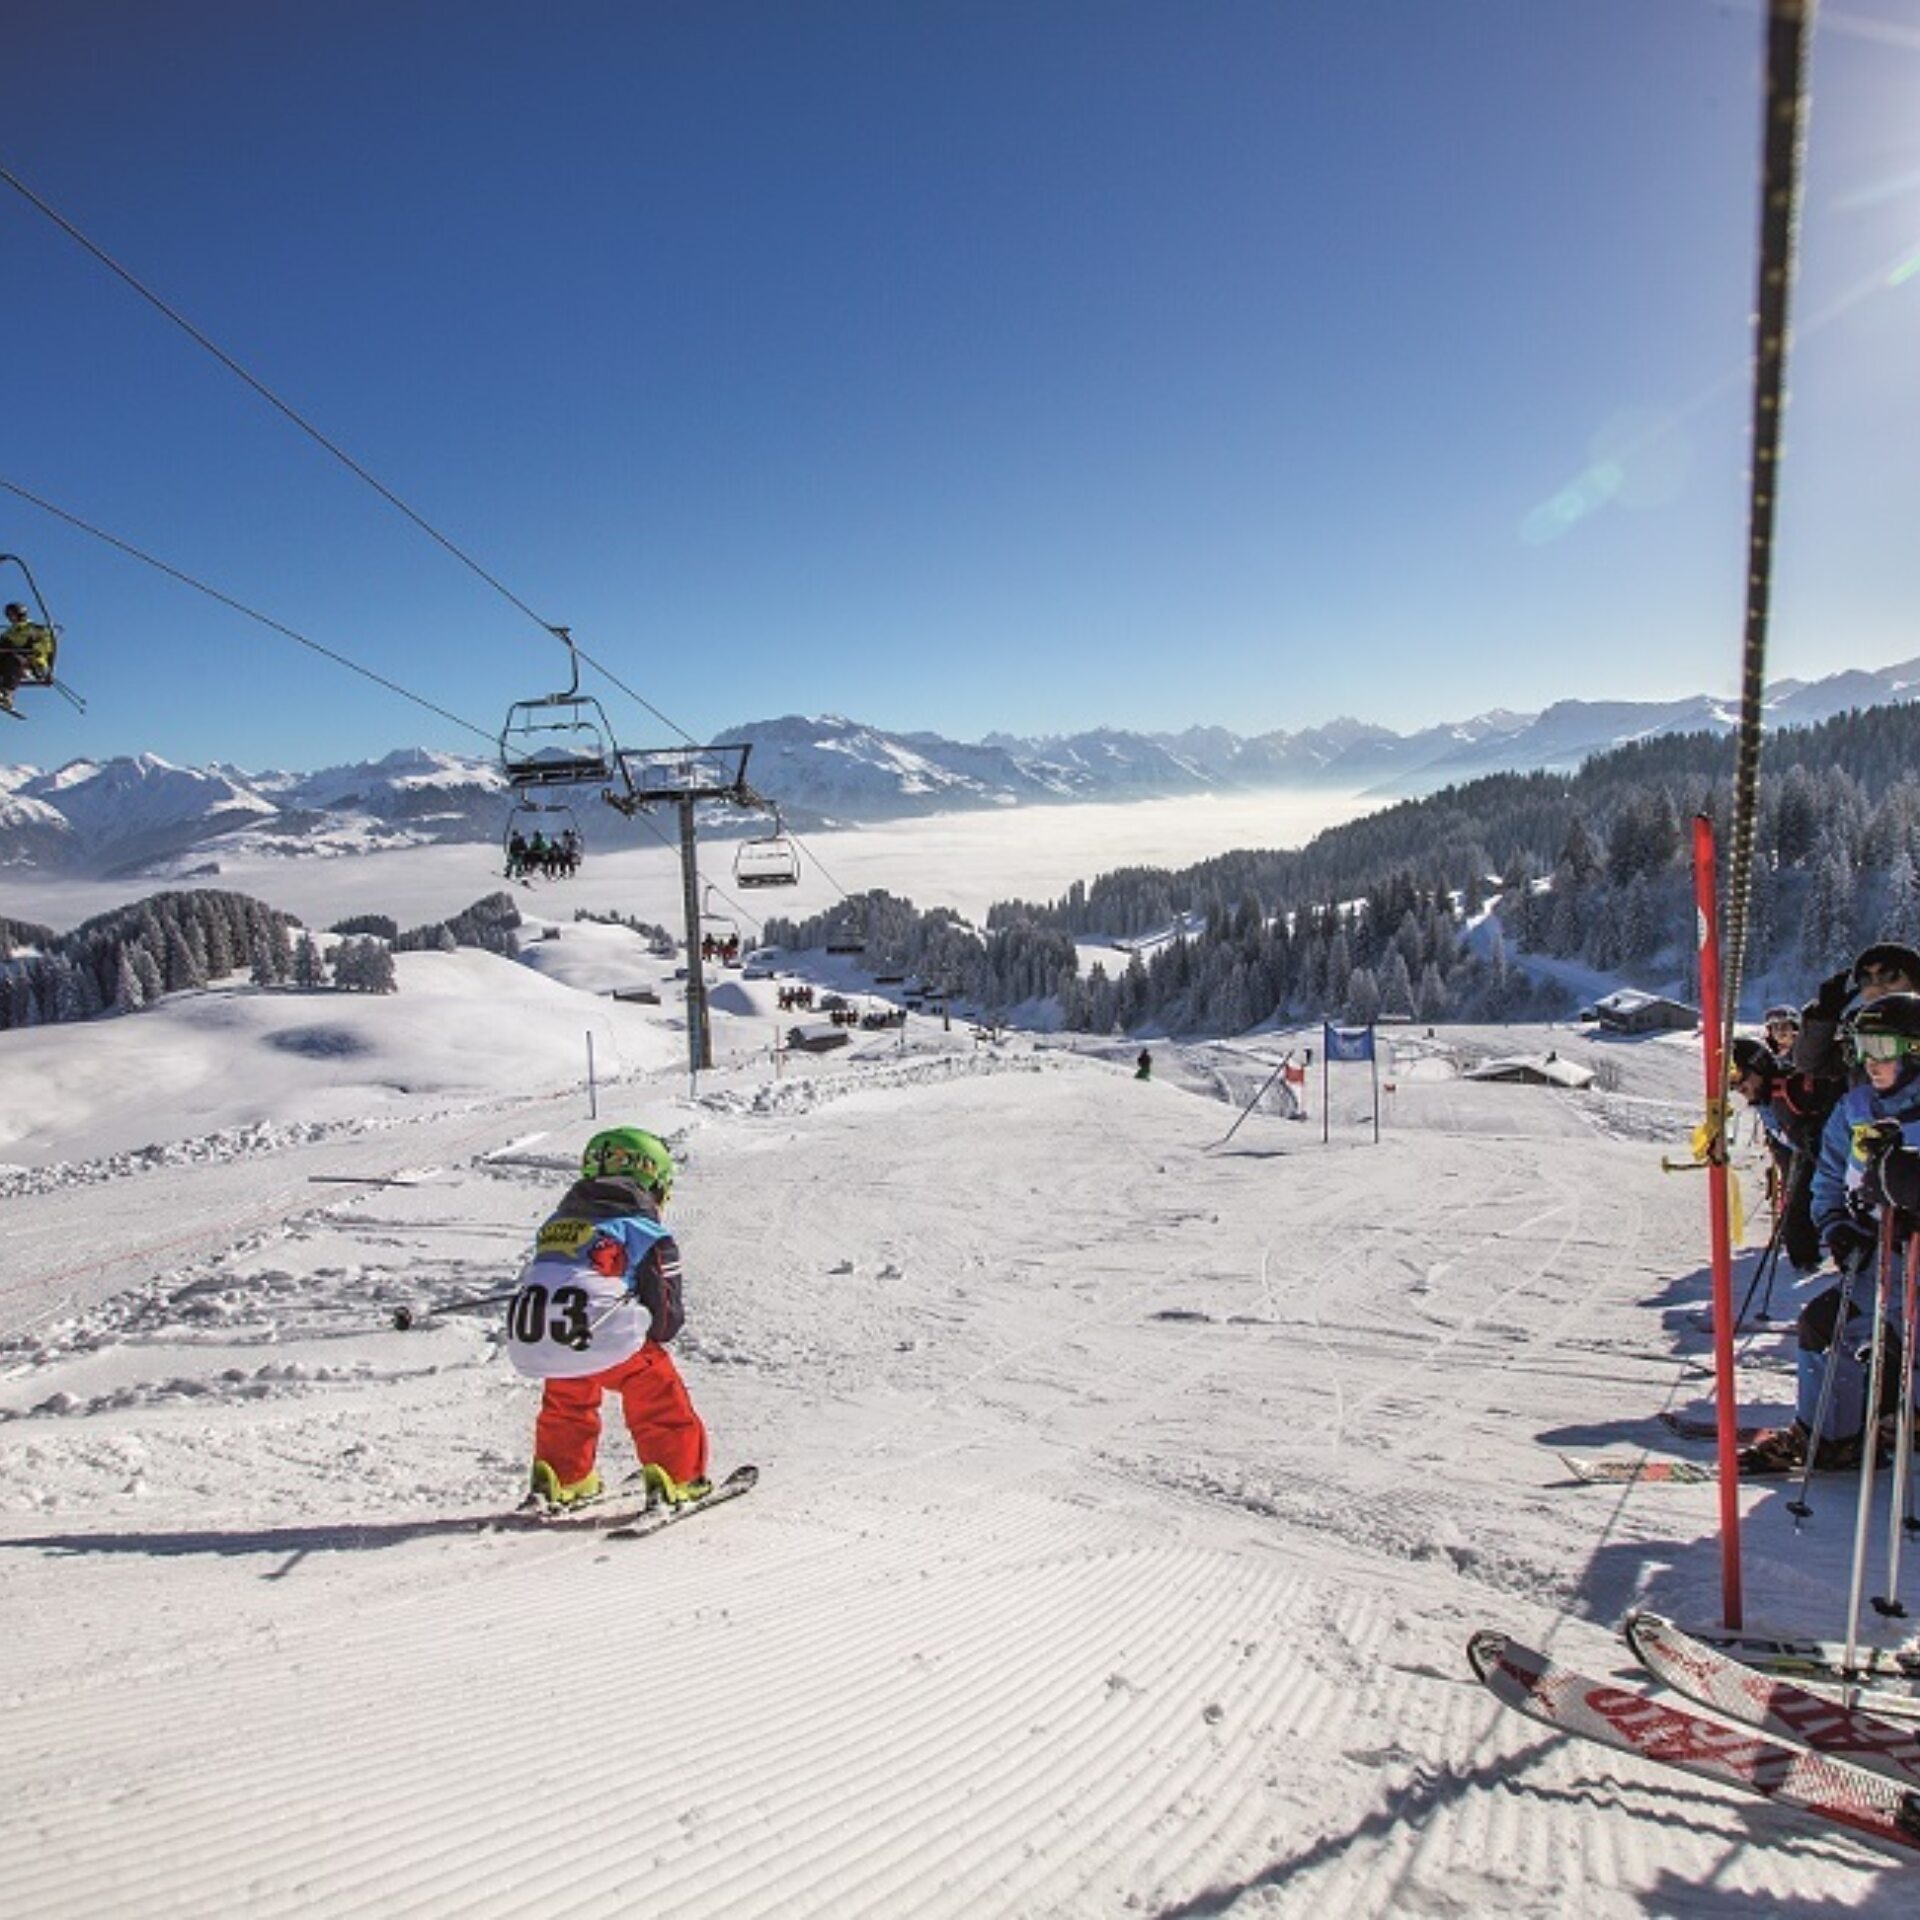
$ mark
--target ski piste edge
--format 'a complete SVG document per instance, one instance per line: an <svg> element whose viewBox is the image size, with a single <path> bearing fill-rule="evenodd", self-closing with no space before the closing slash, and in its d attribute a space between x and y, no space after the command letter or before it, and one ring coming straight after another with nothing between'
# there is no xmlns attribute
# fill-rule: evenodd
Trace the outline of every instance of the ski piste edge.
<svg viewBox="0 0 1920 1920"><path fill-rule="evenodd" d="M1810 1689L1786 1677L1767 1674L1713 1648L1664 1617L1639 1609L1628 1615L1622 1631L1632 1653L1651 1676L1691 1699L1776 1738L1797 1743L1882 1776L1911 1790L1920 1789L1920 1736L1913 1728Z"/></svg>
<svg viewBox="0 0 1920 1920"><path fill-rule="evenodd" d="M1498 1631L1480 1631L1469 1641L1468 1656L1478 1678L1501 1703L1544 1725L1769 1801L1773 1804L1905 1849L1920 1851L1920 1795L1842 1760L1768 1737L1750 1727L1737 1727L1565 1666Z"/></svg>

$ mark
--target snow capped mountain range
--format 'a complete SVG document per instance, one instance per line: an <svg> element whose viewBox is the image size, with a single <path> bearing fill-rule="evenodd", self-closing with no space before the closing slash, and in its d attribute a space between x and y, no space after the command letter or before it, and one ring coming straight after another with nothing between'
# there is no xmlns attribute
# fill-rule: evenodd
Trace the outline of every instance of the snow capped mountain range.
<svg viewBox="0 0 1920 1920"><path fill-rule="evenodd" d="M1104 729L1063 737L1021 738L997 733L971 745L928 733L891 733L836 715L752 721L717 737L753 742L749 780L799 828L970 808L1158 798L1217 790L1322 787L1376 795L1384 803L1500 771L1573 770L1593 754L1656 735L1732 728L1736 705L1701 695L1670 702L1564 700L1535 715L1498 710L1406 734L1346 717L1315 728L1245 737L1215 726L1161 735ZM0 766L0 865L113 877L185 878L216 873L221 855L339 856L426 843L499 839L512 796L493 761L406 748L376 761L306 773L250 773L229 765L184 769L148 754L43 770ZM1849 710L1920 697L1920 659L1876 671L1850 670L1813 682L1782 680L1767 690L1769 725L1811 725ZM574 798L594 810L598 845L641 844L645 828L600 809L589 792Z"/></svg>

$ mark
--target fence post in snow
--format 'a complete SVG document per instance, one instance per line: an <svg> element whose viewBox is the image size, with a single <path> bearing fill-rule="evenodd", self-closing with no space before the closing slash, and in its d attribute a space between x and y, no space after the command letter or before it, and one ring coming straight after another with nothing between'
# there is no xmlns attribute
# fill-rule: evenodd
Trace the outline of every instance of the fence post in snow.
<svg viewBox="0 0 1920 1920"><path fill-rule="evenodd" d="M586 1031L587 1079L589 1098L589 1117L597 1120L597 1087L595 1073L593 1035L590 1029Z"/></svg>

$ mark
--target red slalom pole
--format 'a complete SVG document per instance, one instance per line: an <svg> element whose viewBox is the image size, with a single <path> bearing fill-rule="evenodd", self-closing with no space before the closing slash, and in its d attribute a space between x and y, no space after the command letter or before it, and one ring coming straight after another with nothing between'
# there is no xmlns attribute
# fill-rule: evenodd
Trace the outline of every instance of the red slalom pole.
<svg viewBox="0 0 1920 1920"><path fill-rule="evenodd" d="M1714 834L1710 817L1701 813L1693 824L1693 866L1707 1116L1714 1127L1707 1182L1710 1230L1724 1625L1729 1631L1743 1626L1738 1478L1737 1393L1734 1354L1734 1317L1725 1118L1729 1084L1724 1056Z"/></svg>

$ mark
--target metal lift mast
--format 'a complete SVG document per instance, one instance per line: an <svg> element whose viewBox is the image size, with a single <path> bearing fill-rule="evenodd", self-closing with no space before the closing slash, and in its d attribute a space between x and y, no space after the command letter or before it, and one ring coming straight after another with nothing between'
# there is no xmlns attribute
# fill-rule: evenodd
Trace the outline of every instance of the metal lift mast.
<svg viewBox="0 0 1920 1920"><path fill-rule="evenodd" d="M766 805L746 784L745 771L751 745L733 744L625 751L619 756L625 776L622 793L611 789L602 797L627 816L647 806L670 804L678 809L687 959L687 1023L690 1072L695 1074L712 1066L710 1018L700 936L701 894L696 855L695 806L703 801L754 809Z"/></svg>

